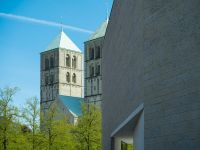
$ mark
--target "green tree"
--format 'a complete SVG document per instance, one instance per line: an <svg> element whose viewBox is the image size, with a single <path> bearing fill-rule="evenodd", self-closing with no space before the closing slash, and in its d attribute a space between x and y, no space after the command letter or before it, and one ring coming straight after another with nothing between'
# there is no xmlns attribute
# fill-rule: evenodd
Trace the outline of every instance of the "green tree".
<svg viewBox="0 0 200 150"><path fill-rule="evenodd" d="M56 109L57 109L55 104L52 102L49 106L48 110L41 112L41 127L42 131L45 136L45 141L46 147L48 150L52 150L53 148L54 140L57 135L58 137L58 134L54 132L53 132L55 121L56 113Z"/></svg>
<svg viewBox="0 0 200 150"><path fill-rule="evenodd" d="M33 98L29 98L26 103L25 107L23 109L23 117L27 126L30 127L31 131L30 133L31 133L30 138L32 145L31 143L32 147L32 150L35 150L38 145L40 145L41 142L37 139L40 139L41 140L39 132L39 119L40 115L39 100L38 101L37 97L31 97ZM30 134L26 134L27 136Z"/></svg>
<svg viewBox="0 0 200 150"><path fill-rule="evenodd" d="M27 137L28 132L29 132L27 128L27 131L24 131L24 126L19 122L16 121L10 124L10 134L8 134L9 142L8 146L7 147L8 150L20 150L24 149L29 150L31 149L31 142L30 144L28 136L29 137L28 135Z"/></svg>
<svg viewBox="0 0 200 150"><path fill-rule="evenodd" d="M71 131L73 127L73 125L71 125L64 120L56 120L58 121L54 121L56 122L54 123L52 132L57 134L57 136L55 136L54 142L52 147L53 147L54 150L76 150L75 144L76 146L76 144Z"/></svg>
<svg viewBox="0 0 200 150"><path fill-rule="evenodd" d="M2 149L5 150L7 149L10 137L11 133L11 125L12 125L15 118L18 114L18 109L11 104L14 96L18 90L18 88L16 87L12 88L6 87L4 89L0 89L0 140Z"/></svg>
<svg viewBox="0 0 200 150"><path fill-rule="evenodd" d="M86 104L83 104L82 107L82 116L78 119L78 123L74 130L74 134L77 141L79 143L77 148L81 150L101 150L101 112L98 108L93 105L90 105L89 112Z"/></svg>
<svg viewBox="0 0 200 150"><path fill-rule="evenodd" d="M42 131L45 136L45 141L46 149L51 150L61 150L59 149L66 150L75 150L75 144L71 131L72 125L69 124L67 117L65 114L60 113L59 108L59 106L55 103L51 103L51 104L47 110L41 114L41 125Z"/></svg>

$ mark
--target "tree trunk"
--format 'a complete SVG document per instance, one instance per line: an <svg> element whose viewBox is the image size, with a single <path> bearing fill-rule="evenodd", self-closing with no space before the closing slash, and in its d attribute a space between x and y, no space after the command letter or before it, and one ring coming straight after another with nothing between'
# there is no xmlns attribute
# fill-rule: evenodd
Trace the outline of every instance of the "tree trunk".
<svg viewBox="0 0 200 150"><path fill-rule="evenodd" d="M87 150L90 150L90 135L88 133L88 139Z"/></svg>
<svg viewBox="0 0 200 150"><path fill-rule="evenodd" d="M48 137L49 136L48 142L49 148L49 150L51 150L52 143L51 145L52 141L51 143L51 131L52 130L48 129L49 130L48 135L49 133Z"/></svg>
<svg viewBox="0 0 200 150"><path fill-rule="evenodd" d="M7 129L5 128L4 127L4 132L3 145L3 149L6 150L7 148L7 137L6 133Z"/></svg>
<svg viewBox="0 0 200 150"><path fill-rule="evenodd" d="M33 127L32 136L32 149L35 150L35 119L33 117L33 124L32 129Z"/></svg>

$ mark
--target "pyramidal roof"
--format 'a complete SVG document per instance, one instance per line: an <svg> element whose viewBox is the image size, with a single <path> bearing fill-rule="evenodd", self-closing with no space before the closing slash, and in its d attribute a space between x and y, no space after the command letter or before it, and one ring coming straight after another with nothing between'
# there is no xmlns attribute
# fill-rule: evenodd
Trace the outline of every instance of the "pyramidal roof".
<svg viewBox="0 0 200 150"><path fill-rule="evenodd" d="M87 41L93 40L101 37L105 36L106 30L108 24L108 20L106 20L106 21L102 23L100 27L91 35Z"/></svg>
<svg viewBox="0 0 200 150"><path fill-rule="evenodd" d="M59 35L55 38L45 50L45 51L50 50L57 48L64 48L68 50L72 50L74 51L81 52L80 50L67 35L62 31L61 31Z"/></svg>

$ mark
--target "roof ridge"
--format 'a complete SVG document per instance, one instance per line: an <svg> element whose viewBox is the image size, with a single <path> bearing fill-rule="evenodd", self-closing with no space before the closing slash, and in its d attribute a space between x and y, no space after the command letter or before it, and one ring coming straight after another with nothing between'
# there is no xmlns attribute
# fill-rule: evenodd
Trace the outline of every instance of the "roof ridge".
<svg viewBox="0 0 200 150"><path fill-rule="evenodd" d="M61 45L61 41L62 33L64 31L61 31L59 35L60 36L59 39L59 47Z"/></svg>

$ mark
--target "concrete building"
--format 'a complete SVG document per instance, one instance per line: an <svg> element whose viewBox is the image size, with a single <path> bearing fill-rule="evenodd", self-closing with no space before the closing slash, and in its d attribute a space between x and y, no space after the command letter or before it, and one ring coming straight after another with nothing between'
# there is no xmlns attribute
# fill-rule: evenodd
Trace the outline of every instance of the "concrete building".
<svg viewBox="0 0 200 150"><path fill-rule="evenodd" d="M105 32L107 27L108 21L105 21L90 37L84 44L85 48L85 92L85 102L88 104L94 104L99 107L101 106L102 98L102 50Z"/></svg>
<svg viewBox="0 0 200 150"><path fill-rule="evenodd" d="M63 108L63 111L68 113L71 117L75 119L70 119L73 124L80 112L72 112L71 107L69 106L74 106L64 101L69 101L73 103L73 101L78 101L74 103L80 110L80 103L83 96L83 66L83 56L80 50L69 38L62 30L60 33L47 48L44 52L41 53L41 69L40 71L41 75L40 80L41 78L40 90L41 88L41 101L40 99L41 107L41 111L46 112L49 108L53 102L57 102L60 104L69 104L65 106L67 110L66 112Z"/></svg>
<svg viewBox="0 0 200 150"><path fill-rule="evenodd" d="M102 90L102 96L103 100L102 104L103 120L103 150L121 150L121 143L134 143L135 150L200 150L200 0L161 0L157 1L153 0L115 0L106 33L102 53Z"/></svg>

